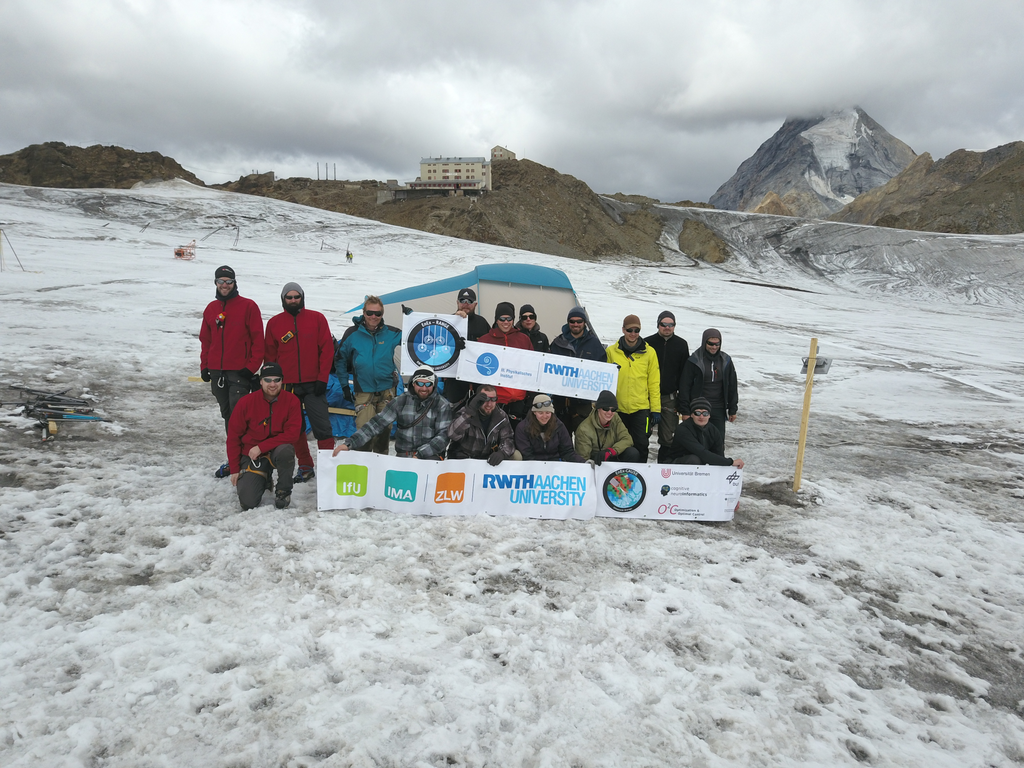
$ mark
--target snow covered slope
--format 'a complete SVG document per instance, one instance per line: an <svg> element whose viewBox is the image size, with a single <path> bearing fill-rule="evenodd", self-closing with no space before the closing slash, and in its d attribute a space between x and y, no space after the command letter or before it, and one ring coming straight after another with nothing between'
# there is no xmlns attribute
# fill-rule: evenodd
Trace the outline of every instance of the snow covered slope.
<svg viewBox="0 0 1024 768"><path fill-rule="evenodd" d="M1022 622L1024 346L1020 332L1019 241L909 237L865 250L844 245L845 229L812 229L792 220L711 212L743 252L729 268L694 267L681 256L665 264L580 262L453 240L269 200L169 184L131 191L0 188L0 222L28 272L19 272L6 240L0 285L1 381L91 393L112 424L65 426L54 443L41 444L32 422L6 414L0 422L0 765L158 766L835 766L1011 766L1024 761ZM238 272L240 290L273 316L282 284L296 279L339 336L360 298L496 261L528 261L565 269L607 343L618 336L623 316L636 312L648 334L660 309L672 309L692 346L706 326L719 327L740 376L740 415L728 434L729 453L747 459L745 495L735 522L719 525L596 520L587 523L408 517L383 511L317 512L313 486L297 487L291 509L240 511L229 484L211 477L223 454L223 429L206 386L186 381L198 372L200 310L213 297L213 269L226 262ZM835 363L816 383L803 492L789 493L803 392L799 368L812 335ZM173 246L200 239L195 262L174 261ZM538 307L542 328L555 334L563 321Z"/></svg>

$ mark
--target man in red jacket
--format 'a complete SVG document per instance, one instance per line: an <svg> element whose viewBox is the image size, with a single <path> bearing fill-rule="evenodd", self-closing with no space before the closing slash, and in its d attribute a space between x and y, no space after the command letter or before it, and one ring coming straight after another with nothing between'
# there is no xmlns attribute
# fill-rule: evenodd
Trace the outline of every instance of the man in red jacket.
<svg viewBox="0 0 1024 768"><path fill-rule="evenodd" d="M216 297L204 310L200 333L201 351L201 376L203 381L210 382L213 395L217 400L226 429L233 410L240 399L251 391L252 378L263 360L264 340L262 316L256 302L239 296L233 268L221 265L215 272ZM227 463L215 472L216 477L226 477L229 473Z"/></svg>
<svg viewBox="0 0 1024 768"><path fill-rule="evenodd" d="M477 339L478 342L534 351L533 343L529 335L515 326L515 306L509 302L499 302L496 307L494 325L488 333ZM520 389L498 386L496 390L500 407L508 414L514 431L515 427L527 415L526 391Z"/></svg>
<svg viewBox="0 0 1024 768"><path fill-rule="evenodd" d="M319 449L334 450L334 441L326 395L334 351L333 339L325 315L304 307L304 292L298 283L288 282L281 292L283 311L267 322L264 350L265 361L279 363L284 373L285 389L297 396L308 417ZM303 428L294 447L298 468L294 482L306 482L314 477L314 465Z"/></svg>
<svg viewBox="0 0 1024 768"><path fill-rule="evenodd" d="M259 504L265 491L273 488L273 470L277 468L278 478L275 505L278 509L287 508L290 504L295 458L293 445L301 434L302 414L298 397L283 389L283 374L279 363L266 363L260 373L261 390L244 396L238 403L229 420L226 444L232 485L236 487L239 500L243 510L252 509Z"/></svg>

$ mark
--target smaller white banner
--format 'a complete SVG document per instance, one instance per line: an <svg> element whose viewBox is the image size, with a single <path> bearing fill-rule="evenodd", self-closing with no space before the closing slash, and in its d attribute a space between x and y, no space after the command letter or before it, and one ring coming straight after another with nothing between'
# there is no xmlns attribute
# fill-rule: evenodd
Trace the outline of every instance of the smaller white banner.
<svg viewBox="0 0 1024 768"><path fill-rule="evenodd" d="M606 362L592 361L551 354L475 342L467 342L456 367L458 380L486 383L523 390L590 400L596 400L602 390L617 391L618 366Z"/></svg>
<svg viewBox="0 0 1024 768"><path fill-rule="evenodd" d="M445 315L413 312L403 316L401 366L401 375L410 377L416 369L425 365L431 367L440 378L450 378L455 376L459 355L456 342L458 337L464 338L468 332L468 320L458 315Z"/></svg>
<svg viewBox="0 0 1024 768"><path fill-rule="evenodd" d="M495 468L480 460L432 461L349 451L332 456L330 450L318 453L317 480L318 510L375 508L421 515L488 515L556 519L591 519L597 504L593 471L589 465L557 462L523 462L507 460Z"/></svg>
<svg viewBox="0 0 1024 768"><path fill-rule="evenodd" d="M733 467L681 465L618 464L606 463L596 468L597 496L596 516L661 520L686 520L727 521L733 518L742 491L742 470Z"/></svg>

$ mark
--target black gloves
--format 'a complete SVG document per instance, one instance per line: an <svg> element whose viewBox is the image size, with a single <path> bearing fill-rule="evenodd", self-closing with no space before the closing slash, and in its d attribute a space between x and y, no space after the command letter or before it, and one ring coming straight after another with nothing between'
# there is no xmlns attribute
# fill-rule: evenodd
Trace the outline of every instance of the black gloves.
<svg viewBox="0 0 1024 768"><path fill-rule="evenodd" d="M604 458L604 451L600 449L595 449L591 452L590 459L594 464L600 466Z"/></svg>
<svg viewBox="0 0 1024 768"><path fill-rule="evenodd" d="M466 409L471 413L477 413L487 398L487 394L483 392L479 392L466 404Z"/></svg>
<svg viewBox="0 0 1024 768"><path fill-rule="evenodd" d="M487 458L487 463L492 466L497 466L504 460L505 456L500 450L496 450Z"/></svg>
<svg viewBox="0 0 1024 768"><path fill-rule="evenodd" d="M402 304L401 307L403 314L406 315L412 314L413 310L413 309Z"/></svg>
<svg viewBox="0 0 1024 768"><path fill-rule="evenodd" d="M460 351L466 349L466 342L464 338L460 336L456 336L455 343L455 348Z"/></svg>
<svg viewBox="0 0 1024 768"><path fill-rule="evenodd" d="M661 412L652 412L650 415L650 422L652 427L659 425L661 418Z"/></svg>
<svg viewBox="0 0 1024 768"><path fill-rule="evenodd" d="M201 371L201 377L202 381L207 382L211 382L211 376L210 369L204 367Z"/></svg>
<svg viewBox="0 0 1024 768"><path fill-rule="evenodd" d="M246 368L241 368L238 372L244 379L248 380L253 378L254 374L253 372Z"/></svg>
<svg viewBox="0 0 1024 768"><path fill-rule="evenodd" d="M318 397L326 394L327 390L327 382L317 381L314 384L313 394Z"/></svg>
<svg viewBox="0 0 1024 768"><path fill-rule="evenodd" d="M350 386L346 385L342 388L345 399L349 401L354 403L354 399L352 391Z"/></svg>

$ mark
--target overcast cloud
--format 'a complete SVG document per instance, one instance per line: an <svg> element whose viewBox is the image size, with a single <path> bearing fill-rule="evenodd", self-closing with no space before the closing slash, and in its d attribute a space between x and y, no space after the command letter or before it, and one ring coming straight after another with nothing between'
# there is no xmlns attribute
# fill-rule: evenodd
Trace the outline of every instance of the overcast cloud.
<svg viewBox="0 0 1024 768"><path fill-rule="evenodd" d="M667 201L707 199L789 117L858 104L899 139L937 159L958 148L985 149L1024 138L1024 94L1019 84L1024 65L1024 4L1018 0L965 2L941 0L733 0L505 1L181 0L3 0L0 14L0 155L46 140L78 145L109 144L170 155L209 184L227 181L255 170L275 170L279 176L316 176L316 162L337 167L337 178L414 179L423 155L480 156L497 144L587 182L595 191L640 193Z"/></svg>

